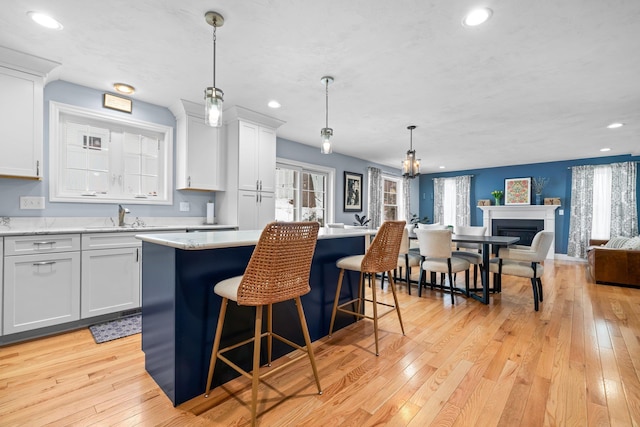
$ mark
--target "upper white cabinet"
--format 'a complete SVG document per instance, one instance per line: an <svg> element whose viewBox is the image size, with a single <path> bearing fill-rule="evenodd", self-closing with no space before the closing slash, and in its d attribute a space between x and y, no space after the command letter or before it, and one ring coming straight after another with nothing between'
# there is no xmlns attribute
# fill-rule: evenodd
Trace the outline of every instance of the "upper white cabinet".
<svg viewBox="0 0 640 427"><path fill-rule="evenodd" d="M0 115L0 128L2 132L0 136L0 176L41 179L43 174L43 94L44 78L58 63L35 57L0 46Z"/></svg>
<svg viewBox="0 0 640 427"><path fill-rule="evenodd" d="M220 134L220 128L216 128L206 125L204 118L204 105L198 104L184 100L180 100L169 108L177 119L176 132L177 136L176 147L176 189L183 190L225 191L225 164L224 141Z"/></svg>
<svg viewBox="0 0 640 427"><path fill-rule="evenodd" d="M242 168L239 177L239 190L274 192L275 188L276 137L276 133L274 129L267 127L254 124L250 122L240 120L237 122L239 135L237 143L242 157L238 166Z"/></svg>

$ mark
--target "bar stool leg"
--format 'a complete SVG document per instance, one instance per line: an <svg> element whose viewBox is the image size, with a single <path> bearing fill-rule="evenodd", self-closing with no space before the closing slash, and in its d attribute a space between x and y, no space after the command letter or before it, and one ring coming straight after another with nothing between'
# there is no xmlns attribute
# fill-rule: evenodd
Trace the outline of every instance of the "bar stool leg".
<svg viewBox="0 0 640 427"><path fill-rule="evenodd" d="M321 395L322 391L320 383L316 364L313 350L311 346L310 336L308 330L308 328L300 297L296 297L295 300L301 325L306 347L316 382L318 390L318 394Z"/></svg>
<svg viewBox="0 0 640 427"><path fill-rule="evenodd" d="M379 356L378 333L378 326L377 303L377 299L376 295L377 293L375 287L376 277L375 279L375 274L372 274L373 278L372 288L373 315L374 328L375 344L375 352L376 356Z"/></svg>
<svg viewBox="0 0 640 427"><path fill-rule="evenodd" d="M355 312L359 313L363 313L362 312L364 305L364 295L365 289L364 285L365 273L361 272L359 277L358 292L358 298L356 308ZM355 318L356 323L359 319L356 315ZM369 278L370 280L370 275Z"/></svg>
<svg viewBox="0 0 640 427"><path fill-rule="evenodd" d="M257 404L257 398L260 373L259 374L260 362L260 350L261 342L262 322L263 306L256 306L256 314L255 323L254 342L253 366L252 377L252 401L251 406L252 426L255 426L256 422Z"/></svg>
<svg viewBox="0 0 640 427"><path fill-rule="evenodd" d="M334 302L330 324L329 337L331 337L333 330L339 299L340 294L344 275L344 269L341 269L339 275ZM361 279L362 281L362 276Z"/></svg>
<svg viewBox="0 0 640 427"><path fill-rule="evenodd" d="M395 307L398 317L403 335L405 335L405 333L402 320L398 301L395 286L395 281L391 280L391 276L390 278L389 285L392 291L393 298L394 298Z"/></svg>
<svg viewBox="0 0 640 427"><path fill-rule="evenodd" d="M267 305L267 332L268 330L267 339L268 362L267 366L271 367L272 361L272 343L273 339L272 336L273 332L272 323L273 316L272 304Z"/></svg>
<svg viewBox="0 0 640 427"><path fill-rule="evenodd" d="M210 362L209 370L205 392L205 397L208 397L210 390L219 348L221 338L221 334L223 327L228 302L228 298L223 298L222 301L217 325L215 334L213 347Z"/></svg>

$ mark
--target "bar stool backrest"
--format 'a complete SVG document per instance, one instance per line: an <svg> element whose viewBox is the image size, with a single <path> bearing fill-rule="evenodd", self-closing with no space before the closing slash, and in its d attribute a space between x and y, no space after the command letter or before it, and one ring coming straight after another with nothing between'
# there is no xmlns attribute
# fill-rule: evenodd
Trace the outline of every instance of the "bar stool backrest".
<svg viewBox="0 0 640 427"><path fill-rule="evenodd" d="M397 265L399 251L402 240L406 222L404 221L385 221L377 232L375 237L364 257L361 264L361 271L374 273L391 271L395 269Z"/></svg>
<svg viewBox="0 0 640 427"><path fill-rule="evenodd" d="M319 222L272 222L265 227L250 259L238 289L237 300L238 304L252 306L271 304L291 299L305 294L310 291L309 279L312 259L315 249L319 227Z"/></svg>

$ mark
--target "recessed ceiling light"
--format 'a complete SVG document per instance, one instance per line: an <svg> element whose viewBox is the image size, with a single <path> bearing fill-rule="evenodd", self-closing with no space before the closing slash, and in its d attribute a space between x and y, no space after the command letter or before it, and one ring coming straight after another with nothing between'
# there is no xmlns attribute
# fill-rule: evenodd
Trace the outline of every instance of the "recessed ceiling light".
<svg viewBox="0 0 640 427"><path fill-rule="evenodd" d="M463 21L463 25L472 27L480 25L485 22L490 18L492 14L492 10L488 8L479 8L473 10L464 17Z"/></svg>
<svg viewBox="0 0 640 427"><path fill-rule="evenodd" d="M622 123L616 122L608 125L607 128L612 129L619 128L625 125Z"/></svg>
<svg viewBox="0 0 640 427"><path fill-rule="evenodd" d="M270 100L268 104L269 107L272 108L276 109L281 107L281 105L278 101L274 100Z"/></svg>
<svg viewBox="0 0 640 427"><path fill-rule="evenodd" d="M60 30L64 29L63 28L62 24L50 16L39 12L30 11L26 13L32 20L42 26L51 29Z"/></svg>
<svg viewBox="0 0 640 427"><path fill-rule="evenodd" d="M611 150L611 148L603 148L599 150L602 152L607 152Z"/></svg>
<svg viewBox="0 0 640 427"><path fill-rule="evenodd" d="M445 169L445 166L443 165L438 167L441 169Z"/></svg>
<svg viewBox="0 0 640 427"><path fill-rule="evenodd" d="M113 86L116 91L120 93L130 95L135 93L135 89L133 86L123 83L115 83Z"/></svg>

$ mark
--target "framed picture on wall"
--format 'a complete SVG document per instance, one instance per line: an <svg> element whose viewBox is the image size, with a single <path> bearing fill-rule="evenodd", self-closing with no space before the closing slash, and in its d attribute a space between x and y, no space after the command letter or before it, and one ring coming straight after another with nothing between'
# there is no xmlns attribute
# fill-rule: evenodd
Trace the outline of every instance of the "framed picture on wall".
<svg viewBox="0 0 640 427"><path fill-rule="evenodd" d="M531 205L531 177L527 177L525 178L519 178L505 179L505 205Z"/></svg>
<svg viewBox="0 0 640 427"><path fill-rule="evenodd" d="M362 212L362 180L363 174L348 172L344 171L344 212Z"/></svg>

